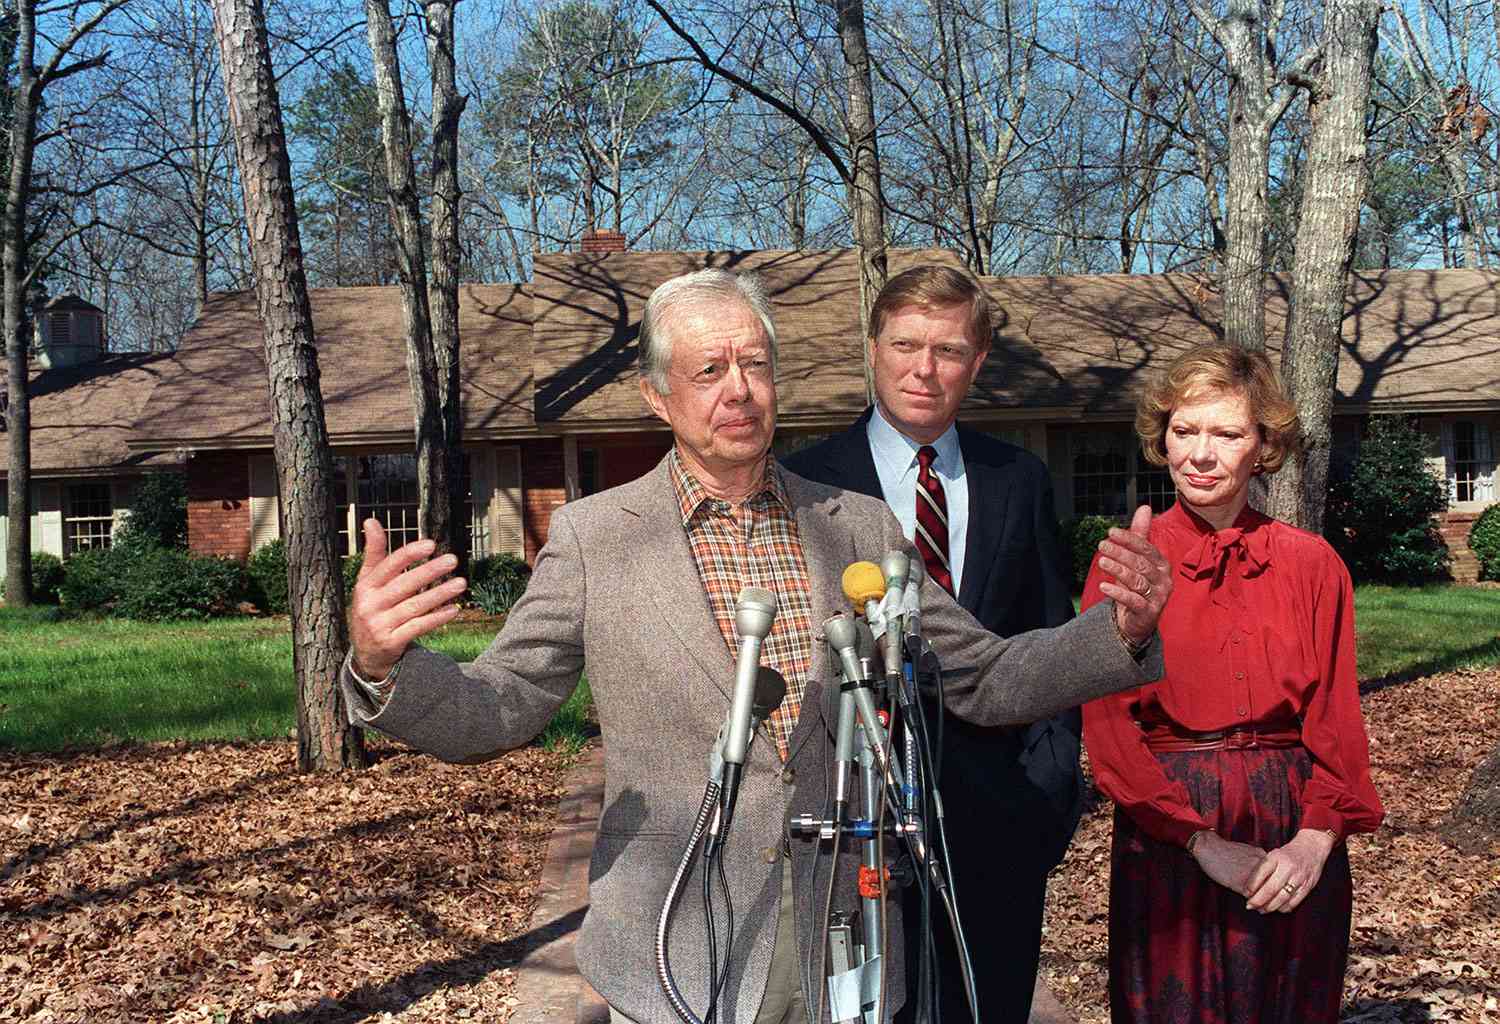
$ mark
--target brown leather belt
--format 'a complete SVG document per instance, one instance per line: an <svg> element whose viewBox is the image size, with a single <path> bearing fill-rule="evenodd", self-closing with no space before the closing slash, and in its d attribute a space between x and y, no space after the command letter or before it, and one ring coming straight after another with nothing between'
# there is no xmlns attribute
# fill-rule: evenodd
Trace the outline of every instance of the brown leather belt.
<svg viewBox="0 0 1500 1024"><path fill-rule="evenodd" d="M1301 746L1300 728L1297 724L1285 725L1272 724L1205 732L1196 732L1167 725L1148 725L1141 724L1147 747L1156 752L1202 751L1224 749L1281 749Z"/></svg>

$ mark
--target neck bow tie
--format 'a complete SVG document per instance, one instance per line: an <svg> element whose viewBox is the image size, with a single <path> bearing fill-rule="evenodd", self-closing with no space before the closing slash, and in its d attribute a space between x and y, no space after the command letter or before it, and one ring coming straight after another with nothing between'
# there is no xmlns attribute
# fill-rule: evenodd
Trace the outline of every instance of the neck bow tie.
<svg viewBox="0 0 1500 1024"><path fill-rule="evenodd" d="M1179 570L1184 577L1193 580L1211 578L1215 588L1231 573L1243 578L1251 578L1259 574L1269 565L1270 557L1267 531L1253 527L1249 528L1234 527L1206 534L1198 547L1183 557Z"/></svg>

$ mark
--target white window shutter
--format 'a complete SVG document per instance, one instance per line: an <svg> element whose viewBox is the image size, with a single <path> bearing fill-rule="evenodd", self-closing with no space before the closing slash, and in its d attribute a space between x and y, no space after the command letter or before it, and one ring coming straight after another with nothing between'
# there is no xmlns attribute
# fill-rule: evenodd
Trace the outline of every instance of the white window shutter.
<svg viewBox="0 0 1500 1024"><path fill-rule="evenodd" d="M1480 464L1479 473L1481 478L1477 489L1476 498L1488 502L1495 501L1495 465L1490 424L1482 419L1476 422L1476 439L1477 457Z"/></svg>
<svg viewBox="0 0 1500 1024"><path fill-rule="evenodd" d="M1440 442L1447 492L1447 498L1450 504L1457 500L1457 486L1453 421L1444 419L1440 424Z"/></svg>

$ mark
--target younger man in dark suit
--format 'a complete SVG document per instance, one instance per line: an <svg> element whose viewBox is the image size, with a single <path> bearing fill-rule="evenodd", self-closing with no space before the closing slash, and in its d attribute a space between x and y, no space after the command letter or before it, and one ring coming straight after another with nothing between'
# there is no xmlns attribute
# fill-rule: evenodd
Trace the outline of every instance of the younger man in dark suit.
<svg viewBox="0 0 1500 1024"><path fill-rule="evenodd" d="M1059 624L1072 617L1069 567L1057 531L1050 480L1045 464L1025 450L956 424L958 409L989 353L993 329L988 299L968 273L928 264L890 279L873 306L868 351L878 401L845 432L783 460L793 472L821 482L885 499L936 580L987 628L1002 637ZM1057 718L1018 728L982 729L946 716L940 771L950 849L965 935L973 955L980 1016L988 1024L1023 1022L1028 1018L1038 963L1046 874L1062 857L1079 817L1081 797L1078 758L1081 719L1076 708ZM940 964L938 1010L943 1024L970 1020L957 954L946 917L935 909L932 918ZM907 934L907 979L915 983L920 937ZM909 997L897 1024L914 1022L919 1000ZM917 921L915 905L908 907L906 922Z"/></svg>

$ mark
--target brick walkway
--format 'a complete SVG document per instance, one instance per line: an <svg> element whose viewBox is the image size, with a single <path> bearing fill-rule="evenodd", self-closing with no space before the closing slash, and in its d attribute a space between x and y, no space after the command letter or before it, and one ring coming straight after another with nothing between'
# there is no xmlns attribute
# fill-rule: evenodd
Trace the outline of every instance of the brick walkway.
<svg viewBox="0 0 1500 1024"><path fill-rule="evenodd" d="M518 1002L512 1024L608 1024L607 1006L578 973L574 953L574 938L588 904L588 870L595 829L603 801L603 750L595 746L570 770L539 884L540 896L531 921L534 945L518 966L514 995ZM1029 1024L1072 1024L1075 1020L1039 981Z"/></svg>

